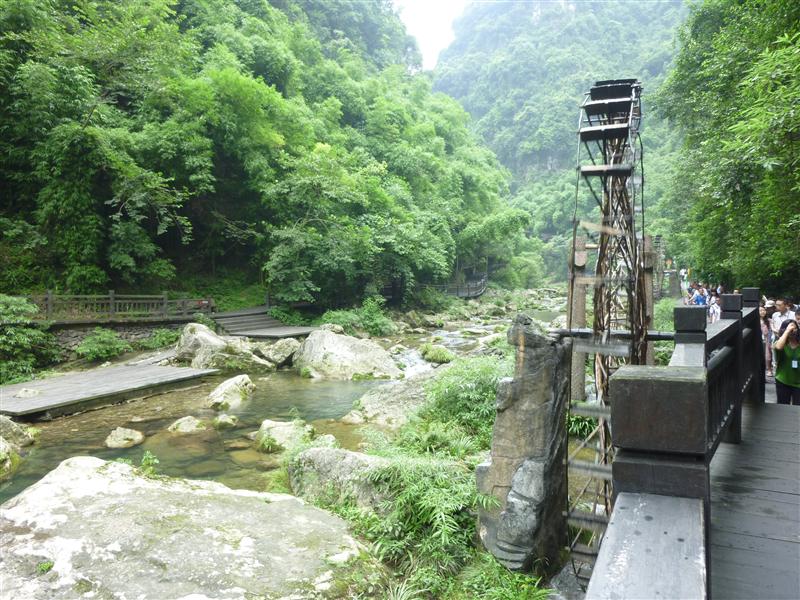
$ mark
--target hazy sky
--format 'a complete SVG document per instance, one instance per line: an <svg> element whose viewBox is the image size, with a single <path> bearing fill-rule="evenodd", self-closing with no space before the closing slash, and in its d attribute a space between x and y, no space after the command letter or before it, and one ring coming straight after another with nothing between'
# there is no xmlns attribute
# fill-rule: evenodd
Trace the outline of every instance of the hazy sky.
<svg viewBox="0 0 800 600"><path fill-rule="evenodd" d="M415 37L423 57L423 69L432 69L435 65L439 52L448 46L454 37L451 26L454 19L461 14L468 0L393 0L409 33Z"/></svg>

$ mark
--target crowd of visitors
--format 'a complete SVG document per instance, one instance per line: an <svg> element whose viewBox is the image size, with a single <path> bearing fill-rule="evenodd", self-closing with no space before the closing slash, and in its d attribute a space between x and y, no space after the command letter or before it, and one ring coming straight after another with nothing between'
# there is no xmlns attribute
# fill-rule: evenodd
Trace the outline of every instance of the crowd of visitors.
<svg viewBox="0 0 800 600"><path fill-rule="evenodd" d="M775 383L777 400L781 404L791 404L800 406L800 306L787 297L773 298L763 297L759 309L761 331L764 348L767 380ZM681 269L680 274L685 292L683 302L687 305L703 306L707 308L709 324L719 320L721 315L720 295L727 293L722 285L707 285L702 282L688 282L689 270ZM732 292L739 293L739 289Z"/></svg>

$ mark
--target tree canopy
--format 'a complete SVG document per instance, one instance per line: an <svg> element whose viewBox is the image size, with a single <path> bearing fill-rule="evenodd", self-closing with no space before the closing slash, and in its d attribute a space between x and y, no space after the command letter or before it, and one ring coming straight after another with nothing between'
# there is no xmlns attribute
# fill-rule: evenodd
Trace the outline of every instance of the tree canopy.
<svg viewBox="0 0 800 600"><path fill-rule="evenodd" d="M277 300L331 303L355 299L390 282L401 282L408 291L416 281L439 281L503 248L494 245L525 225L525 215L507 206L508 174L469 130L469 116L454 99L432 91L429 77L418 73L419 54L388 1L338 2L279 0L18 0L0 2L0 183L5 199L0 208L1 288L14 293L45 287L83 293L109 287L159 290L185 275L229 266L259 274Z"/></svg>
<svg viewBox="0 0 800 600"><path fill-rule="evenodd" d="M658 109L685 132L685 142L676 165L676 176L665 207L671 226L669 232L673 247L689 264L694 264L705 277L761 287L772 293L798 292L800 275L800 4L787 0L709 0L694 7L680 35L680 50L674 67L658 97Z"/></svg>

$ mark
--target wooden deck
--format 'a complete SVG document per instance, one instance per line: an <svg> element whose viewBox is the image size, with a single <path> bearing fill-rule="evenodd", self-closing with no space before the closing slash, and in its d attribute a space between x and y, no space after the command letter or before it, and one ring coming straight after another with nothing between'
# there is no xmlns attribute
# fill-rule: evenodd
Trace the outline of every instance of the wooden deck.
<svg viewBox="0 0 800 600"><path fill-rule="evenodd" d="M711 589L713 598L736 599L800 599L800 407L772 404L743 407L742 443L738 444L721 444L711 465L712 492L710 537Z"/></svg>
<svg viewBox="0 0 800 600"><path fill-rule="evenodd" d="M216 373L216 370L206 370L178 367L158 366L150 364L125 364L6 386L0 386L0 414L31 417L52 417L123 401L157 391L163 391L185 385L188 381ZM39 391L36 395L25 397L17 396L22 389Z"/></svg>
<svg viewBox="0 0 800 600"><path fill-rule="evenodd" d="M225 313L214 313L212 317L216 323L231 335L247 337L257 339L274 339L306 336L317 328L311 327L303 327L286 325L271 317L267 306L259 306Z"/></svg>

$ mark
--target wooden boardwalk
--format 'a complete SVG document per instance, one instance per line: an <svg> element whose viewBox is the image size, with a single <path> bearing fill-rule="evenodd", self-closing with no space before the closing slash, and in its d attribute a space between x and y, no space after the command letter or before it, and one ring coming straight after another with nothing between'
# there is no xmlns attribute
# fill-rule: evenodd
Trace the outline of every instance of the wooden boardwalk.
<svg viewBox="0 0 800 600"><path fill-rule="evenodd" d="M799 599L800 595L800 407L773 404L753 405L744 404L743 409L742 443L738 444L721 444L711 464L712 493L710 538L711 590L713 598L736 599Z"/></svg>
<svg viewBox="0 0 800 600"><path fill-rule="evenodd" d="M306 336L317 328L311 327L288 326L269 316L269 310L265 305L223 313L214 313L212 317L216 323L231 335L247 337L257 339L273 339Z"/></svg>
<svg viewBox="0 0 800 600"><path fill-rule="evenodd" d="M160 366L149 364L125 364L11 385L0 386L0 413L11 416L50 417L77 412L89 408L120 402L156 391L161 391L182 386L188 381L216 373L216 370L205 370L179 367ZM30 391L38 392L31 396Z"/></svg>

